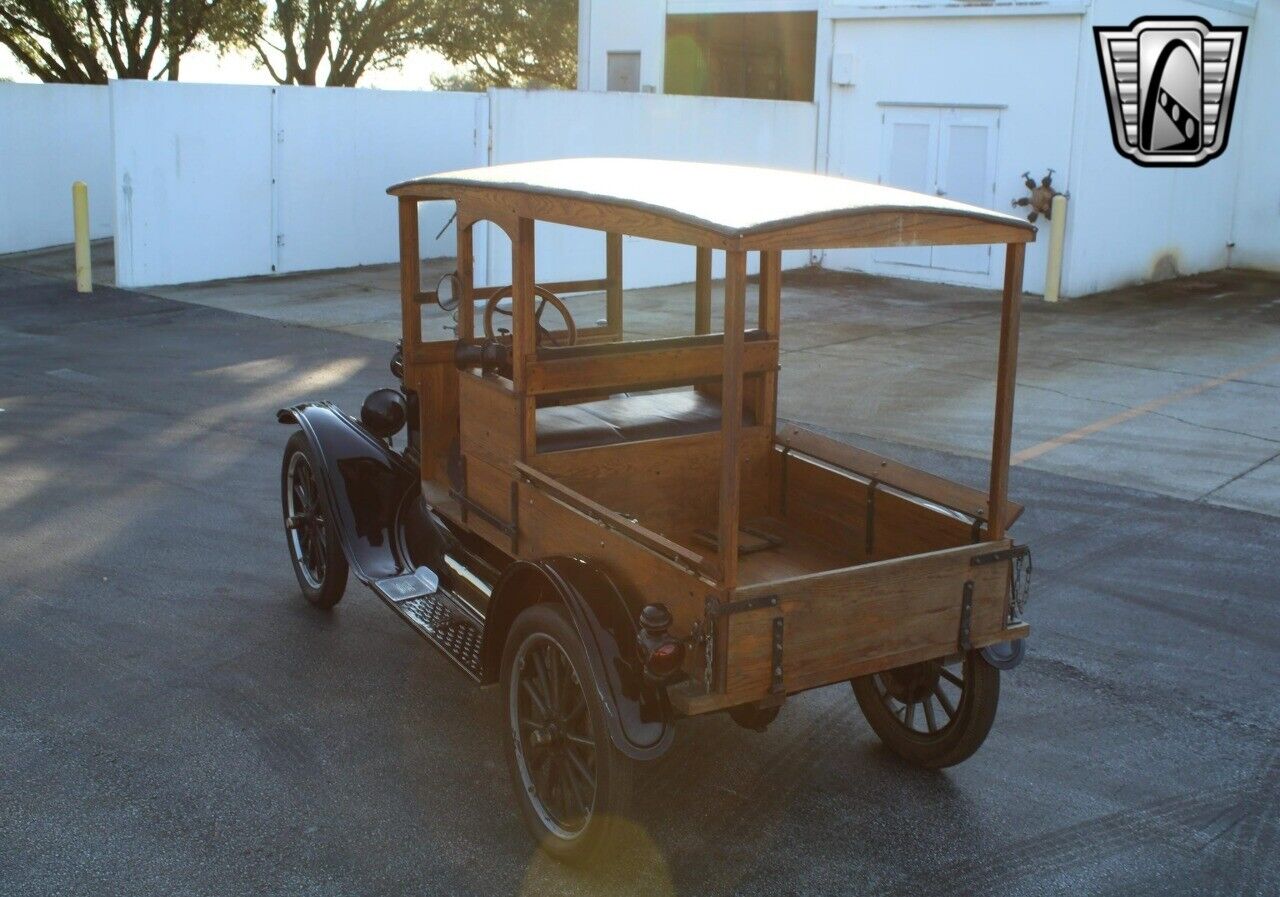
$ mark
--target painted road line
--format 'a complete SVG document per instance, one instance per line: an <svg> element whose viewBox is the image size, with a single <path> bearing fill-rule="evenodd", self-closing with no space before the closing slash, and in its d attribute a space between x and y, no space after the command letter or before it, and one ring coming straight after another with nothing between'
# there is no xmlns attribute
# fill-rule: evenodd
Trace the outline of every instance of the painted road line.
<svg viewBox="0 0 1280 897"><path fill-rule="evenodd" d="M1160 397L1017 452L1011 456L1011 464L1016 465L1032 460L1058 448L1081 440L1089 436L1156 410L1174 402L1197 395L1229 382L1236 381L1257 370L1280 363L1280 354L1262 361L1236 369L1218 377L1208 379L1186 389Z"/></svg>

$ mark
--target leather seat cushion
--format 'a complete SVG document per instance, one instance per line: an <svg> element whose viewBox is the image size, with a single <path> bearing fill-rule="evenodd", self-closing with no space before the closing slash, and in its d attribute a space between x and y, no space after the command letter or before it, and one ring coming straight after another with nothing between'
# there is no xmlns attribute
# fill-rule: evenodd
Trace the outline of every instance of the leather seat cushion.
<svg viewBox="0 0 1280 897"><path fill-rule="evenodd" d="M691 388L680 391L613 397L579 404L539 408L536 414L538 452L548 452L633 441L711 432L721 428L720 404ZM749 426L755 422L751 413L743 413L743 424Z"/></svg>

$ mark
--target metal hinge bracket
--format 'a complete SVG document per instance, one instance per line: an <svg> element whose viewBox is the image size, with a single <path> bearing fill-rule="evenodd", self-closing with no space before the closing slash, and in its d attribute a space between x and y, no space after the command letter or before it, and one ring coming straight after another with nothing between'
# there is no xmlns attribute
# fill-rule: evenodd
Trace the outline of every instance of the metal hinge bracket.
<svg viewBox="0 0 1280 897"><path fill-rule="evenodd" d="M1011 560L1028 554L1030 550L1028 545L1022 545L983 554L975 555L970 558L970 566L980 566L1007 560Z"/></svg>
<svg viewBox="0 0 1280 897"><path fill-rule="evenodd" d="M958 646L961 652L968 652L972 649L971 636L972 610L973 604L974 584L972 580L964 582L958 637Z"/></svg>
<svg viewBox="0 0 1280 897"><path fill-rule="evenodd" d="M767 594L722 604L713 597L709 597L706 602L706 612L709 617L720 617L764 608L777 607L780 601L776 594Z"/></svg>
<svg viewBox="0 0 1280 897"><path fill-rule="evenodd" d="M773 619L772 631L771 674L770 695L785 695L785 689L783 678L783 644L784 622L783 617L779 616Z"/></svg>

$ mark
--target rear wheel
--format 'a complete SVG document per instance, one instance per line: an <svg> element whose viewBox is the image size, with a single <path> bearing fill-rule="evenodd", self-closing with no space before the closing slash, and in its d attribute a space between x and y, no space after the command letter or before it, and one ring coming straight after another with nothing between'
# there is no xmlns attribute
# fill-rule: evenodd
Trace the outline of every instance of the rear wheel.
<svg viewBox="0 0 1280 897"><path fill-rule="evenodd" d="M283 457L281 480L282 506L287 544L291 563L301 590L310 603L324 609L332 608L342 598L348 578L349 567L337 536L336 528L320 490L307 439L300 430L289 438Z"/></svg>
<svg viewBox="0 0 1280 897"><path fill-rule="evenodd" d="M633 762L614 747L606 729L605 714L584 648L564 609L556 604L537 604L518 615L508 635L502 663L503 705L506 711L506 753L514 788L527 826L542 849L558 859L573 862L585 861L613 842L630 801Z"/></svg>
<svg viewBox="0 0 1280 897"><path fill-rule="evenodd" d="M970 757L983 743L993 723L999 698L1000 672L982 659L979 651L970 651L962 656L932 660L893 669L852 680L853 691L868 722L887 747L905 759L926 768L940 768L954 765Z"/></svg>

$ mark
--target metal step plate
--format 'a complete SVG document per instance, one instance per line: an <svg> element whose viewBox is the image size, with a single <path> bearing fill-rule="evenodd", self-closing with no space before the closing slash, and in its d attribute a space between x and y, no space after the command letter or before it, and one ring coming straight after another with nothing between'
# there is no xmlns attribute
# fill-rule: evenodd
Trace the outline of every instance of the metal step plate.
<svg viewBox="0 0 1280 897"><path fill-rule="evenodd" d="M374 588L386 599L396 604L405 601L430 595L437 592L439 585L438 574L424 566L411 573L379 580L373 583Z"/></svg>
<svg viewBox="0 0 1280 897"><path fill-rule="evenodd" d="M426 596L393 603L393 607L416 629L476 680L480 680L481 672L480 652L482 632L471 621L460 614L439 597Z"/></svg>

